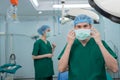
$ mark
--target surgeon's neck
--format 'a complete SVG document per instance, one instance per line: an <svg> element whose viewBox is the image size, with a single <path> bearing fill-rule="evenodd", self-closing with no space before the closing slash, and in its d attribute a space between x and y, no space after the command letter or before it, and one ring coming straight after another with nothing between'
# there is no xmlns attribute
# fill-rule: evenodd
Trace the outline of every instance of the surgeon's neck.
<svg viewBox="0 0 120 80"><path fill-rule="evenodd" d="M88 39L84 40L80 40L80 41L84 47L90 39L89 37Z"/></svg>
<svg viewBox="0 0 120 80"><path fill-rule="evenodd" d="M46 41L46 36L41 36L41 39L44 41Z"/></svg>

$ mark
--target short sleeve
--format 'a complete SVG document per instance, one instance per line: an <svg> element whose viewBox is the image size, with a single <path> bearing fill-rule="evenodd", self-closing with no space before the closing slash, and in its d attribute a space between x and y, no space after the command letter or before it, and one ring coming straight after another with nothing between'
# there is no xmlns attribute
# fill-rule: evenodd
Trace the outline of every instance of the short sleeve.
<svg viewBox="0 0 120 80"><path fill-rule="evenodd" d="M37 40L34 44L33 49L32 55L37 56L39 51L39 44Z"/></svg>
<svg viewBox="0 0 120 80"><path fill-rule="evenodd" d="M102 40L102 42L104 46L111 55L116 59L117 59L117 56L115 52L108 46L106 42Z"/></svg>

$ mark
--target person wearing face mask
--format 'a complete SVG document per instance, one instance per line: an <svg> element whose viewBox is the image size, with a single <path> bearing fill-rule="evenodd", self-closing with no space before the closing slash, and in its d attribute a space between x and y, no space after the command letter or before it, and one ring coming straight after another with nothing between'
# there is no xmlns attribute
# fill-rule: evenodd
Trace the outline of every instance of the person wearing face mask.
<svg viewBox="0 0 120 80"><path fill-rule="evenodd" d="M39 35L41 35L40 39L36 40L36 42L34 44L32 55L32 57L34 61L35 75L35 80L53 80L52 75L54 75L53 64L52 58L53 56L53 52L56 46L57 45L53 44L51 45L49 41L48 42L47 38L50 37L50 27L47 25L42 25L38 30Z"/></svg>
<svg viewBox="0 0 120 80"><path fill-rule="evenodd" d="M68 75L68 80L107 80L106 74L106 70L105 67L106 67L113 72L117 72L118 70L118 64L116 59L117 57L116 55L106 43L105 41L101 40L100 34L93 26L92 28L93 19L86 15L82 14L77 16L76 17L74 21L74 29L69 32L67 38L67 43L63 50L59 56L58 58L59 60L58 64L58 68L59 72L63 72L67 70L67 68L69 72Z"/></svg>

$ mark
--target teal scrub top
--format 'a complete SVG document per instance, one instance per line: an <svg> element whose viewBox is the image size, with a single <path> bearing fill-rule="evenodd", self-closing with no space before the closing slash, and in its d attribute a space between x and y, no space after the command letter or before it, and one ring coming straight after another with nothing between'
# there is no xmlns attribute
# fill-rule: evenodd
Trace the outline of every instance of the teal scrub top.
<svg viewBox="0 0 120 80"><path fill-rule="evenodd" d="M53 62L51 58L43 58L41 59L34 59L34 63L35 73L35 77L37 78L48 77L54 75L53 64ZM47 54L50 53L52 54L52 48L49 41L48 40L46 44L43 40L39 39L40 40L37 40L34 44L32 55L36 56L41 55Z"/></svg>
<svg viewBox="0 0 120 80"><path fill-rule="evenodd" d="M68 62L69 68L69 80L107 80L106 75L105 66L105 62L103 56L99 47L96 43L94 39L92 37L87 43L84 47L78 39L75 39L74 43L73 44L70 52L69 63ZM110 54L115 58L117 58L116 54L112 51L110 47L103 41L102 42L103 44ZM59 56L58 58L59 60L62 56L64 52L65 49L65 47Z"/></svg>

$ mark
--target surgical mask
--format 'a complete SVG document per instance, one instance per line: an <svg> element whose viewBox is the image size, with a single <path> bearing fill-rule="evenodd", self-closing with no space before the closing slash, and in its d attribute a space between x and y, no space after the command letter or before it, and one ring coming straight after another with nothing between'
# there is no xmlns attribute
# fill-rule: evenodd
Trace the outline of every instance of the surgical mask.
<svg viewBox="0 0 120 80"><path fill-rule="evenodd" d="M90 37L90 34L91 30L89 29L77 29L79 30L75 30L76 38L80 40L84 40Z"/></svg>
<svg viewBox="0 0 120 80"><path fill-rule="evenodd" d="M51 36L51 32L46 32L46 36L47 38Z"/></svg>

